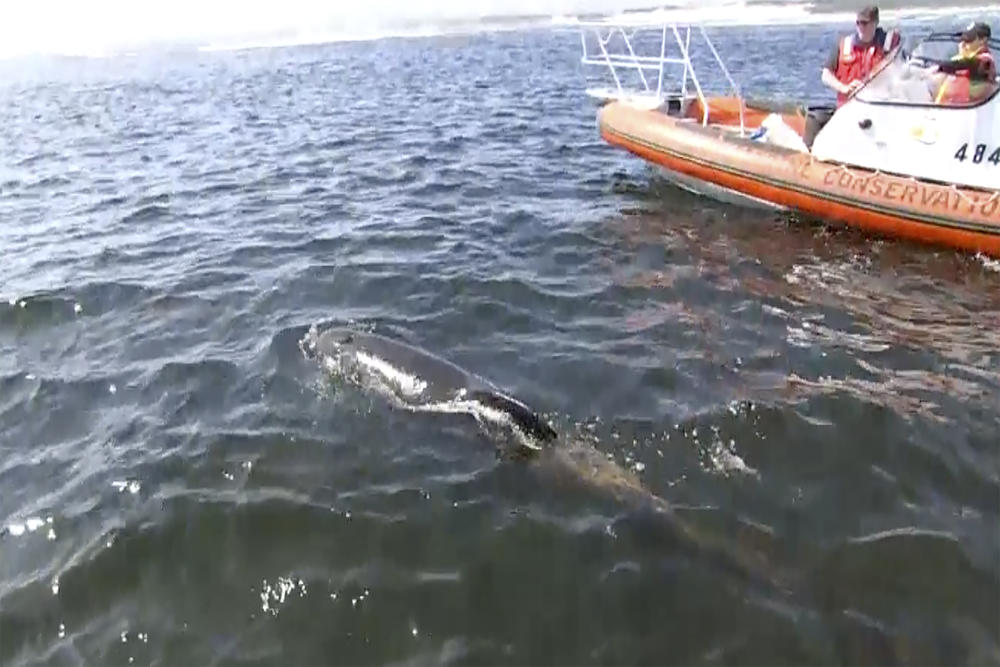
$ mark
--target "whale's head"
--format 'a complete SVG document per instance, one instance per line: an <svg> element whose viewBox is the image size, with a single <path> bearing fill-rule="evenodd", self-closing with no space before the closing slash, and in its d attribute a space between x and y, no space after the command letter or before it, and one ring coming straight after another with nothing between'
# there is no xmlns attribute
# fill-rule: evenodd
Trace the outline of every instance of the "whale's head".
<svg viewBox="0 0 1000 667"><path fill-rule="evenodd" d="M407 351L402 345L389 343L379 336L342 327L334 327L320 333L313 329L307 334L303 348L308 356L319 360L323 367L334 376L370 390L374 390L397 403L410 403L427 399L424 393L429 383L414 373L399 357L399 350Z"/></svg>
<svg viewBox="0 0 1000 667"><path fill-rule="evenodd" d="M336 327L325 331L316 338L316 347L318 352L329 355L334 354L338 354L350 348L355 341L357 336L357 332L347 328Z"/></svg>
<svg viewBox="0 0 1000 667"><path fill-rule="evenodd" d="M316 325L312 325L300 343L300 346L305 355L310 358L323 357L338 357L353 344L358 333L346 327L336 327L320 332Z"/></svg>
<svg viewBox="0 0 1000 667"><path fill-rule="evenodd" d="M338 377L349 379L353 378L357 379L358 371L356 360L356 342L357 332L343 327L336 327L320 331L315 324L313 324L298 345L306 358L316 361L329 372Z"/></svg>

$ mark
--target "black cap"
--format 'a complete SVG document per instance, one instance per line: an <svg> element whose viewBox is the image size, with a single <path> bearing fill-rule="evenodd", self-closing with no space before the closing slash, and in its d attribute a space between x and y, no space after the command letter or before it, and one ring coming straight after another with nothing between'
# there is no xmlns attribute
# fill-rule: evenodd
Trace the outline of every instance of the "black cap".
<svg viewBox="0 0 1000 667"><path fill-rule="evenodd" d="M968 26L966 30L961 33L961 39L964 41L971 41L984 38L989 39L991 38L991 29L988 24L981 22L975 22Z"/></svg>
<svg viewBox="0 0 1000 667"><path fill-rule="evenodd" d="M878 22L879 18L879 10L877 6L873 5L869 5L862 8L857 14L857 19L872 22Z"/></svg>

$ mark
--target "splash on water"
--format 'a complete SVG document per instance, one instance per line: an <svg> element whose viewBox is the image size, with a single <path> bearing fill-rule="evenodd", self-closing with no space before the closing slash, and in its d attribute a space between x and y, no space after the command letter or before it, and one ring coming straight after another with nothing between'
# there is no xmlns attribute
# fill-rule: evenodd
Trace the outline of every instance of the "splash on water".
<svg viewBox="0 0 1000 667"><path fill-rule="evenodd" d="M259 597L262 611L272 616L277 616L283 603L294 595L301 598L306 596L308 590L305 583L301 578L280 576L273 584L266 579L262 581Z"/></svg>
<svg viewBox="0 0 1000 667"><path fill-rule="evenodd" d="M116 480L111 482L111 486L116 489L120 493L127 492L133 495L137 494L141 489L141 483L136 480Z"/></svg>
<svg viewBox="0 0 1000 667"><path fill-rule="evenodd" d="M55 535L51 527L53 520L51 516L44 519L37 517L30 517L23 522L14 522L7 525L0 533L0 535L5 533L18 538L26 533L32 533L43 527L47 524L50 526L49 535L49 539L54 539Z"/></svg>
<svg viewBox="0 0 1000 667"><path fill-rule="evenodd" d="M981 263L983 267L992 272L1000 273L1000 260L991 258L981 253L977 253L975 256L977 260Z"/></svg>

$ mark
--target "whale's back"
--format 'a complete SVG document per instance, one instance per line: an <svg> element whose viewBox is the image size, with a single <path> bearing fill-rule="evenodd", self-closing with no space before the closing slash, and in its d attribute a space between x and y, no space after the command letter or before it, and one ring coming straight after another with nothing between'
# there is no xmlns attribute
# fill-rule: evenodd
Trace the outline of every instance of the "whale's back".
<svg viewBox="0 0 1000 667"><path fill-rule="evenodd" d="M479 421L505 425L520 432L519 440L527 449L538 450L540 446L557 438L557 432L528 406L503 392L486 380L435 354L400 341L376 334L339 328L329 330L311 339L310 348L333 362L328 367L378 392L400 407L418 412L469 413Z"/></svg>
<svg viewBox="0 0 1000 667"><path fill-rule="evenodd" d="M337 351L363 355L371 364L381 364L419 380L420 384L425 387L425 398L429 400L446 400L461 391L486 390L495 390L488 382L453 363L426 350L378 334L337 330L320 335L318 347L325 353L330 353L336 347Z"/></svg>

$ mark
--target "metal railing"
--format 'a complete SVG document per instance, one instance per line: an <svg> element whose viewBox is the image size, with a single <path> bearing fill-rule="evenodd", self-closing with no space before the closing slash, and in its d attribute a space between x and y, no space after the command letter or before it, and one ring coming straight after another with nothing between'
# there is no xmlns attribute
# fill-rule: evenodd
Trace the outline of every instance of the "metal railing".
<svg viewBox="0 0 1000 667"><path fill-rule="evenodd" d="M621 100L649 108L658 108L669 99L678 98L683 105L697 98L702 108L701 125L707 125L710 112L710 104L692 63L691 35L693 28L689 25L679 26L673 23L633 23L604 19L589 21L578 21L582 50L581 64L607 67L614 81L614 89L587 88L587 94L604 101ZM702 26L697 26L697 30L729 86L728 92L739 101L740 135L745 135L744 102L739 89ZM659 34L659 53L655 55L641 55L636 53L636 46L641 38L639 33L656 29ZM681 66L680 87L673 96L664 91L665 69L669 66ZM640 84L637 90L629 90L622 82L622 70L636 70ZM647 76L648 72L656 72L655 89ZM694 89L693 95L688 90L689 79ZM651 48L654 44L647 40L642 44Z"/></svg>

